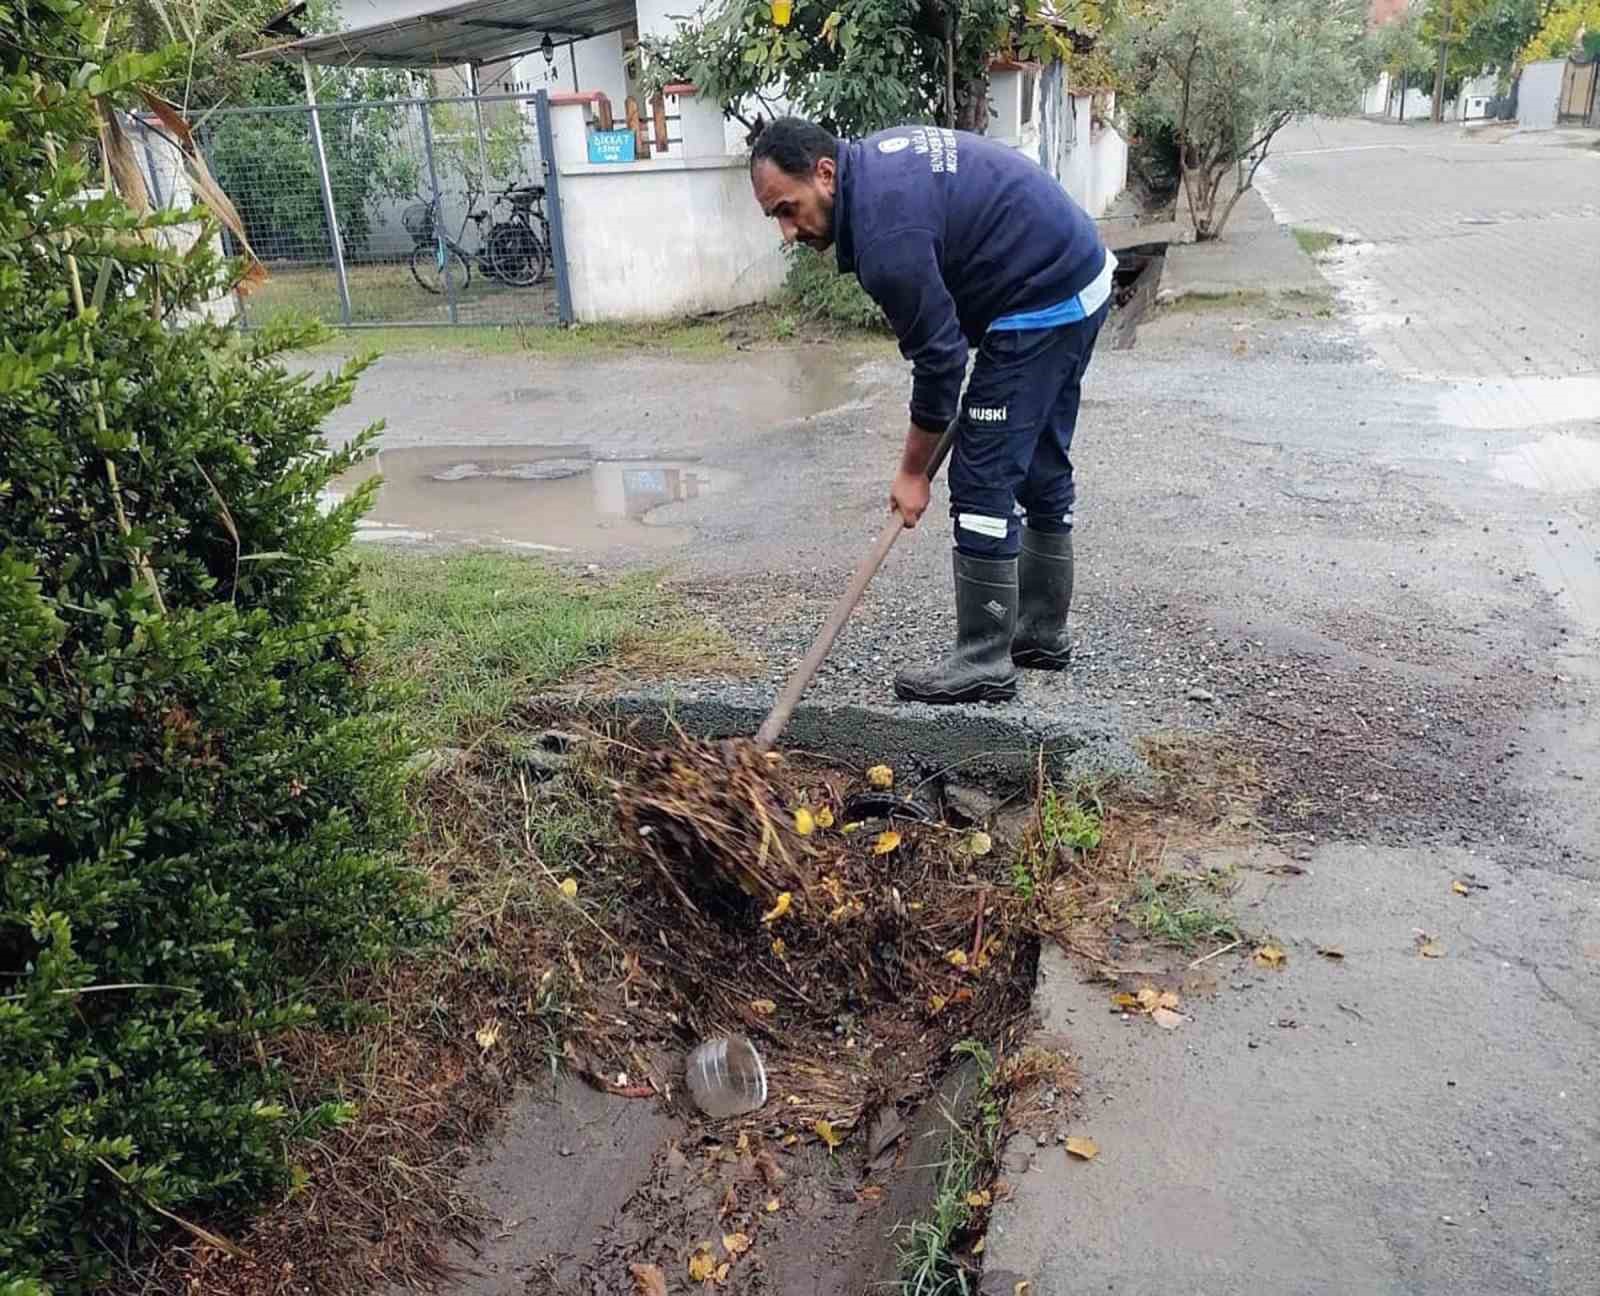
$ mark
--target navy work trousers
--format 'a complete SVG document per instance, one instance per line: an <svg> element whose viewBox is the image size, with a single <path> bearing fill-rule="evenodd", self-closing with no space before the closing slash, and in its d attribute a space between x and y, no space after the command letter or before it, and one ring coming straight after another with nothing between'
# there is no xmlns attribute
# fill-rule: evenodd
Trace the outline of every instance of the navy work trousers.
<svg viewBox="0 0 1600 1296"><path fill-rule="evenodd" d="M1044 329L991 331L983 338L963 402L949 473L956 546L963 554L990 559L1015 557L1020 549L1018 505L1032 530L1057 533L1071 530L1075 493L1070 451L1079 408L1081 382L1110 304L1083 320Z"/></svg>

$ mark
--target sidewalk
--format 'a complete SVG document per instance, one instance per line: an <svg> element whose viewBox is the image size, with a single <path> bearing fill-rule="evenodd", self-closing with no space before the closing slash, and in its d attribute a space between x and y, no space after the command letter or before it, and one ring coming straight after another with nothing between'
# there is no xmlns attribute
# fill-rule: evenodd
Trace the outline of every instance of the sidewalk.
<svg viewBox="0 0 1600 1296"><path fill-rule="evenodd" d="M1310 258L1302 251L1289 228L1278 224L1262 195L1253 188L1239 200L1220 238L1205 243L1183 242L1169 246L1157 301L1163 304L1189 297L1277 297L1289 295L1326 296L1330 289ZM1180 202L1182 237L1192 239L1192 227Z"/></svg>

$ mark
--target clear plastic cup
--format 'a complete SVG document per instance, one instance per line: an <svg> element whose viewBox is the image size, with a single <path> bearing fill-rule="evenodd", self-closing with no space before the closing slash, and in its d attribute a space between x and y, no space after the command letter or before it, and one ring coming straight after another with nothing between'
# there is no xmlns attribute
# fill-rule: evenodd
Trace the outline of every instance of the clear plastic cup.
<svg viewBox="0 0 1600 1296"><path fill-rule="evenodd" d="M704 1114L716 1119L738 1116L758 1110L767 1101L768 1087L764 1063L751 1041L743 1035L707 1039L689 1053L686 1063L686 1080L692 1100Z"/></svg>

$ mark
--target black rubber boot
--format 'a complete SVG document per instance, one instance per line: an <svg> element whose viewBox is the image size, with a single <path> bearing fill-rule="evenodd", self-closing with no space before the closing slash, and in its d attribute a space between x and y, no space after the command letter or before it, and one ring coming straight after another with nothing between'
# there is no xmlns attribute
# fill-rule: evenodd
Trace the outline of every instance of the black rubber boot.
<svg viewBox="0 0 1600 1296"><path fill-rule="evenodd" d="M1074 580L1073 533L1037 532L1024 527L1021 533L1021 550L1018 567L1019 591L1018 623L1011 650L1012 661L1019 667L1053 671L1064 670L1070 661L1071 648L1067 625Z"/></svg>
<svg viewBox="0 0 1600 1296"><path fill-rule="evenodd" d="M896 677L895 692L900 699L937 704L1011 700L1016 694L1016 676L1009 655L1017 614L1017 559L992 560L972 557L954 552L955 592L958 634L956 649L932 668L905 670Z"/></svg>

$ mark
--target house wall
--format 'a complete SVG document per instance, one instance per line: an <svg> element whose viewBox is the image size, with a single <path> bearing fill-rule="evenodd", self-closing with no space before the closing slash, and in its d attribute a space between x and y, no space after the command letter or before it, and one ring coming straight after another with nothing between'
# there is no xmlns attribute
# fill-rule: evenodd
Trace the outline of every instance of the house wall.
<svg viewBox="0 0 1600 1296"><path fill-rule="evenodd" d="M1128 167L1128 143L1114 126L1115 95L1106 96L1103 125L1093 123L1093 95L1066 93L1062 65L1053 64L1040 71L1032 127L1018 128L1014 118L1001 117L999 111L1018 102L1006 93L1006 78L1015 78L1018 73L996 73L993 78L1002 91L992 113L989 134L1010 141L1034 157L1092 217L1102 216L1126 187Z"/></svg>
<svg viewBox="0 0 1600 1296"><path fill-rule="evenodd" d="M1390 74L1382 71L1376 81L1364 90L1361 112L1365 115L1374 116L1383 115L1388 107L1391 93Z"/></svg>
<svg viewBox="0 0 1600 1296"><path fill-rule="evenodd" d="M1518 90L1517 119L1522 130L1541 130L1554 129L1557 124L1559 102L1567 59L1551 59L1527 64L1523 70Z"/></svg>
<svg viewBox="0 0 1600 1296"><path fill-rule="evenodd" d="M1465 80L1452 110L1454 119L1460 121L1482 120L1487 117L1489 104L1495 96L1499 80L1493 73Z"/></svg>
<svg viewBox="0 0 1600 1296"><path fill-rule="evenodd" d="M148 128L141 119L133 118L129 134L135 155L153 206L160 210L183 210L193 207L197 200L178 151L162 134ZM221 323L231 321L238 312L237 297L229 292L205 302L197 311L184 312L184 323L200 317ZM185 253L199 241L204 228L200 222L191 222L162 229L157 235L162 244ZM212 233L212 248L220 256L224 251L220 234Z"/></svg>
<svg viewBox="0 0 1600 1296"><path fill-rule="evenodd" d="M552 110L569 281L575 317L581 322L664 318L747 305L767 299L781 286L786 268L779 235L751 198L746 161L724 151L720 114L716 108L685 97L678 106L686 146L678 154L629 164L589 164L586 145L588 107L580 104L556 104Z"/></svg>

